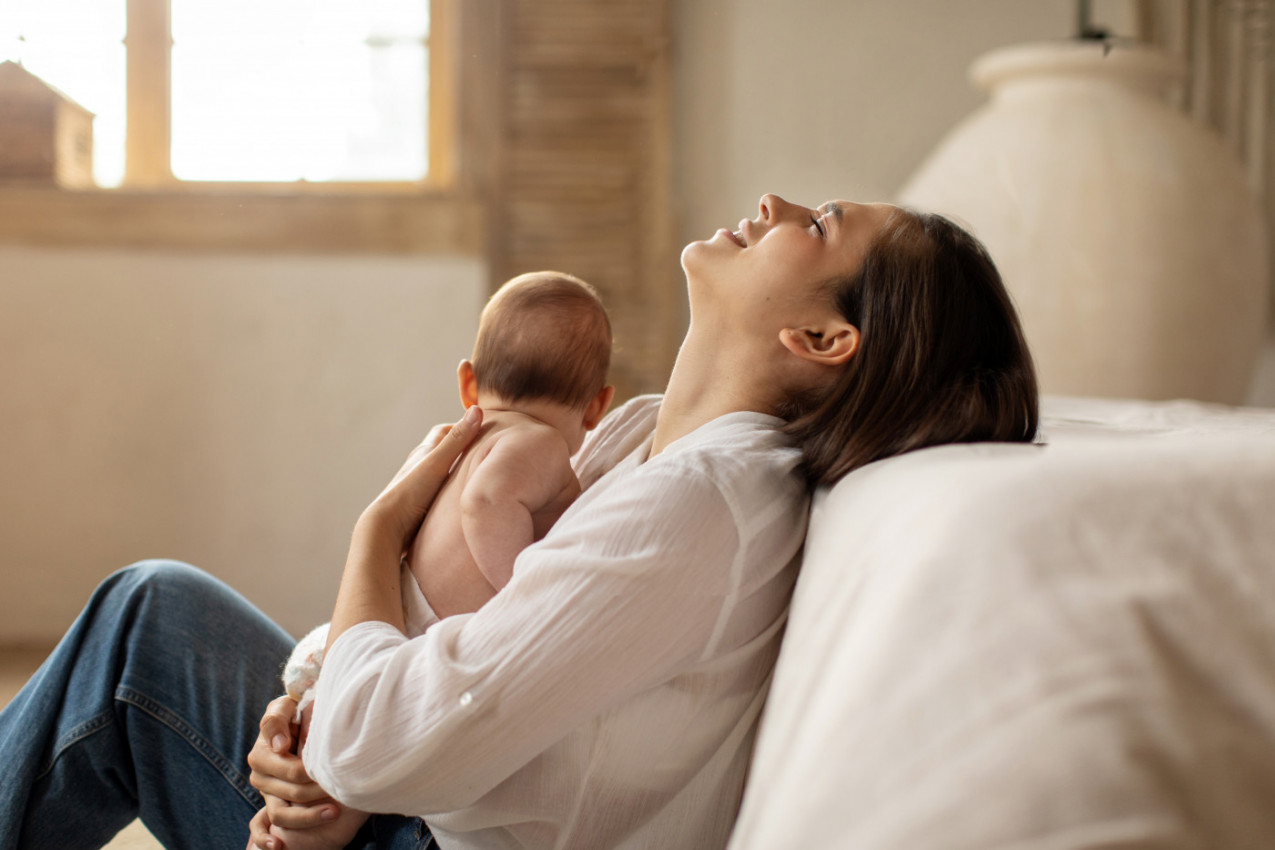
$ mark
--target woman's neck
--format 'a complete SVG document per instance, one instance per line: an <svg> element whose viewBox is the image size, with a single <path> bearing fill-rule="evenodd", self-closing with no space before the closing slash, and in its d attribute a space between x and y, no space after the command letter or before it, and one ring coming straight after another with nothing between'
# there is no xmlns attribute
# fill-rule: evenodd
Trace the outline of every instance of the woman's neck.
<svg viewBox="0 0 1275 850"><path fill-rule="evenodd" d="M742 411L773 412L776 402L774 384L763 374L755 358L695 334L693 330L689 332L677 356L659 411L650 456L657 455L672 442L725 414Z"/></svg>

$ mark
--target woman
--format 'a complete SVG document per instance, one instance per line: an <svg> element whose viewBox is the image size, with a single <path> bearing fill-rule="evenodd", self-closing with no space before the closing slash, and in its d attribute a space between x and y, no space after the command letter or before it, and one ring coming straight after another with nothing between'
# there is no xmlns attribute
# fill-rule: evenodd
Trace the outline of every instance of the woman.
<svg viewBox="0 0 1275 850"><path fill-rule="evenodd" d="M96 846L137 813L168 846L241 846L252 815L251 846L306 848L353 846L429 847L431 830L443 848L564 847L721 847L730 833L804 535L808 489L879 458L942 442L1032 439L1038 417L1035 379L1017 319L994 267L979 243L942 218L875 204L831 203L812 210L767 194L756 218L683 250L691 310L690 326L663 399L640 398L609 415L575 459L586 491L542 542L522 553L513 581L479 612L436 622L417 640L405 639L398 560L450 465L477 428L464 420L431 451L419 450L355 525L303 761L292 754L291 703L277 698L254 731L253 721L278 687L262 674L291 648L287 637L230 592L187 567L144 565L109 578L56 652L0 720L0 761L18 773L0 800L0 842L33 846ZM355 808L423 814L428 818L363 817L326 796ZM264 792L265 808L240 767L250 748L251 783Z"/></svg>

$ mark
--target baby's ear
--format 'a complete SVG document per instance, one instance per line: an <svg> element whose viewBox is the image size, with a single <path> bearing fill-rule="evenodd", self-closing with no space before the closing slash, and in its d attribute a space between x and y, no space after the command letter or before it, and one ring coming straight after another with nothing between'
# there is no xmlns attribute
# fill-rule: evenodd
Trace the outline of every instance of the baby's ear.
<svg viewBox="0 0 1275 850"><path fill-rule="evenodd" d="M583 422L586 430L592 430L597 426L607 411L614 397L615 390L614 386L607 385L591 401L586 408Z"/></svg>
<svg viewBox="0 0 1275 850"><path fill-rule="evenodd" d="M477 404L477 382L472 363L466 359L461 361L458 367L458 381L460 398L465 409Z"/></svg>

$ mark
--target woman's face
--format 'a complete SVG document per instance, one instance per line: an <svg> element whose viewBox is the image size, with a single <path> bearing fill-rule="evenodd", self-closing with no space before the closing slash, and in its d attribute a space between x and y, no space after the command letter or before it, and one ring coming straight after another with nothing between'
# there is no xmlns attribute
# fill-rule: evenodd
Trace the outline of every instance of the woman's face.
<svg viewBox="0 0 1275 850"><path fill-rule="evenodd" d="M860 269L866 250L896 207L885 204L863 204L833 200L813 209L787 202L775 194L762 196L756 219L742 219L736 231L722 228L709 240L689 244L682 253L682 264L687 276L693 312L707 310L741 311L745 319L764 320L767 325L793 326L812 306L826 301L822 285Z"/></svg>

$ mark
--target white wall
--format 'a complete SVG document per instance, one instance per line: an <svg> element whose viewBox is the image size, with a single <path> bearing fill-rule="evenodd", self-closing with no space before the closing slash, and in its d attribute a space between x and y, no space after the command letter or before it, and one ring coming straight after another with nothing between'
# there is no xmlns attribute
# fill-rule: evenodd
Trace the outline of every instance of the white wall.
<svg viewBox="0 0 1275 850"><path fill-rule="evenodd" d="M0 248L0 631L0 644L50 642L63 632L99 579L118 567L140 558L162 556L192 561L227 581L294 633L327 619L353 521L431 424L460 416L453 368L471 347L486 280L481 262L459 258L326 258L191 255Z"/></svg>
<svg viewBox="0 0 1275 850"><path fill-rule="evenodd" d="M683 242L708 237L718 228L755 215L759 196L770 191L809 205L834 197L888 201L946 133L984 99L966 80L966 69L975 58L990 49L1016 43L1070 37L1075 30L1075 0L891 0L699 0L675 4L676 188ZM1275 337L1253 383L1250 403L1275 405ZM1119 33L1131 33L1132 2L1095 2L1095 22Z"/></svg>

